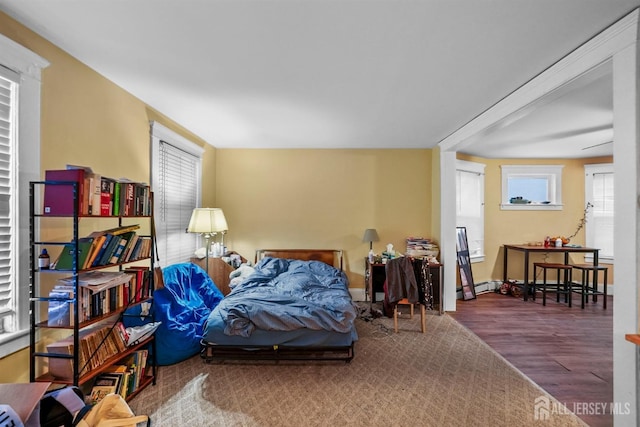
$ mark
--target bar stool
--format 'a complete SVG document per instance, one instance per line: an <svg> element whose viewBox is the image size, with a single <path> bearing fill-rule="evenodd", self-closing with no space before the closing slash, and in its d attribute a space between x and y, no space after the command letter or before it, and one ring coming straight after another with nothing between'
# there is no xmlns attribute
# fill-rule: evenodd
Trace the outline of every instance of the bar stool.
<svg viewBox="0 0 640 427"><path fill-rule="evenodd" d="M593 303L597 303L597 295L604 295L603 305L603 309L606 309L607 303L607 284L608 268L604 266L597 266L590 264L575 264L571 267L581 272L581 281L579 284L579 290L576 292L581 294L581 308L584 309L585 301L588 301L588 296L591 295ZM599 272L603 272L603 291L598 291L598 284Z"/></svg>
<svg viewBox="0 0 640 427"><path fill-rule="evenodd" d="M548 292L554 292L557 296L557 302L560 302L560 294L565 294L565 301L570 308L572 304L571 294L572 290L571 284L572 266L566 264L544 263L534 263L533 299L535 300L535 295L537 284L537 275L538 269L541 269L543 274L542 290L543 298L543 306L546 306L546 299L547 287L551 288ZM547 270L555 270L557 273L557 280L555 284L551 284L547 283ZM564 272L564 278L561 277L561 272Z"/></svg>

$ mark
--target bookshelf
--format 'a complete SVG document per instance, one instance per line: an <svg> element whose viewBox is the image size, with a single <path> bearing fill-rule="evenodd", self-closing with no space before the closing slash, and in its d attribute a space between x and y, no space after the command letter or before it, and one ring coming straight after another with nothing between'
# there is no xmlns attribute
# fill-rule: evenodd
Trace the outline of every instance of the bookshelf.
<svg viewBox="0 0 640 427"><path fill-rule="evenodd" d="M89 396L96 380L108 376L119 376L124 379L121 395L128 400L156 380L155 341L153 334L138 342L127 344L126 331L122 323L127 309L135 305L152 303L154 255L153 196L147 185L118 181L88 173L82 178L75 169L71 175L45 173L45 180L30 182L30 278L30 381L78 386ZM52 254L48 267L38 259L44 248ZM121 186L120 199L116 199L115 190ZM64 237L40 238L44 234ZM147 314L148 321L153 322L152 314Z"/></svg>

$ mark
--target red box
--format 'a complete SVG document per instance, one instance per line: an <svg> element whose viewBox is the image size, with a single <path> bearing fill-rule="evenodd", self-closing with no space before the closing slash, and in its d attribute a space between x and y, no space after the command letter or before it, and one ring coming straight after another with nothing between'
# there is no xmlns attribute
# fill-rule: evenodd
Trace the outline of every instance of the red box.
<svg viewBox="0 0 640 427"><path fill-rule="evenodd" d="M45 184L43 213L46 215L67 216L72 216L74 213L74 194L72 185ZM63 170L49 170L45 171L45 181L62 181L77 182L78 194L78 215L87 214L84 210L85 206L85 171L82 169L65 169Z"/></svg>

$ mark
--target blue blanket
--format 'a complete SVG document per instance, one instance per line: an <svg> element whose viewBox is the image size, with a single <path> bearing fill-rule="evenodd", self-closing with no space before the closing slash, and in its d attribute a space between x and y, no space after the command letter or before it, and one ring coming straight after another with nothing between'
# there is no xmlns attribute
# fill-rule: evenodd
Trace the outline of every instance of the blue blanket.
<svg viewBox="0 0 640 427"><path fill-rule="evenodd" d="M225 334L247 337L256 329L275 331L288 331L303 328L315 330L324 330L345 333L352 330L357 313L348 290L348 281L344 272L318 261L287 260L276 258L264 258L256 266L255 272L244 281L236 286L214 309L225 321Z"/></svg>

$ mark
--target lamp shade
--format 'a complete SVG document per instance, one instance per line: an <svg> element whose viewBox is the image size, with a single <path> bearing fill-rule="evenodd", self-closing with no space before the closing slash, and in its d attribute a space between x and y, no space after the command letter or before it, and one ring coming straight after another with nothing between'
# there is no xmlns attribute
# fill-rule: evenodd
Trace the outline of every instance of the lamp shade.
<svg viewBox="0 0 640 427"><path fill-rule="evenodd" d="M207 233L209 234L227 231L228 227L223 211L219 208L195 208L192 213L187 231L193 233Z"/></svg>
<svg viewBox="0 0 640 427"><path fill-rule="evenodd" d="M379 238L376 229L366 229L362 240L364 242L375 242L379 241Z"/></svg>

